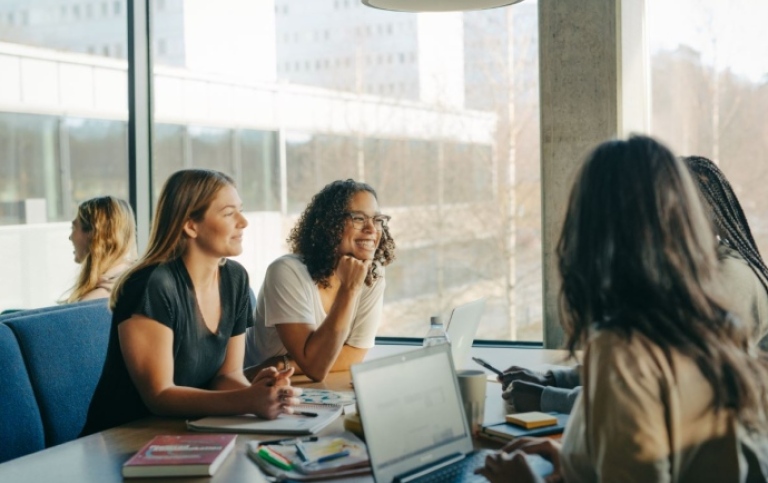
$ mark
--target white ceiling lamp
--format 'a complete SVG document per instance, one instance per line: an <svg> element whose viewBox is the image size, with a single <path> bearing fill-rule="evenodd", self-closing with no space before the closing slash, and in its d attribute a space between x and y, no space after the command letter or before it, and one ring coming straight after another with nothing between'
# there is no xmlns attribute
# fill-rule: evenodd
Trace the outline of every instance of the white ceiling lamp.
<svg viewBox="0 0 768 483"><path fill-rule="evenodd" d="M524 0L361 0L364 5L378 9L405 12L441 12L475 10L480 10L512 5L520 2Z"/></svg>

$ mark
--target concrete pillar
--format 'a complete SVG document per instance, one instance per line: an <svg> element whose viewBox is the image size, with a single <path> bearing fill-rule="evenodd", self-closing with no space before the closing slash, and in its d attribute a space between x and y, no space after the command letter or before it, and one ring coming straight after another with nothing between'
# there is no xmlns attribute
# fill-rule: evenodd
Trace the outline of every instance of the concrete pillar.
<svg viewBox="0 0 768 483"><path fill-rule="evenodd" d="M560 280L557 268L556 248L573 179L585 156L600 142L625 134L625 126L635 131L647 131L647 73L647 61L644 48L638 48L634 42L644 42L644 0L583 0L577 1L539 0L539 45L540 67L542 222L544 301L544 343L547 348L562 347L563 335L558 313ZM626 83L622 83L622 72L632 72ZM634 46L631 50L622 49L622 40ZM633 105L622 108L627 99L633 99ZM625 28L622 36L622 21L633 27ZM644 97L638 105L637 95ZM622 16L622 3L625 11Z"/></svg>

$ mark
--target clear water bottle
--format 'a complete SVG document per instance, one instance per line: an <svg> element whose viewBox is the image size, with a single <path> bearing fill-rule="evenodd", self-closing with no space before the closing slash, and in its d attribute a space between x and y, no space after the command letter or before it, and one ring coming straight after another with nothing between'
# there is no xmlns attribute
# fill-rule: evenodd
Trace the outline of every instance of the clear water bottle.
<svg viewBox="0 0 768 483"><path fill-rule="evenodd" d="M423 346L426 347L442 344L450 344L450 341L440 317L438 316L432 316L430 320L430 328L423 341Z"/></svg>

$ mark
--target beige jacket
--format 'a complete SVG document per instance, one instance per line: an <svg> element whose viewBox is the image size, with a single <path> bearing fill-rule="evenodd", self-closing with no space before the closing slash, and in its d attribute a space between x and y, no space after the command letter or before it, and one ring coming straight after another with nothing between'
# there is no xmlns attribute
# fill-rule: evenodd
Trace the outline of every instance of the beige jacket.
<svg viewBox="0 0 768 483"><path fill-rule="evenodd" d="M710 407L713 394L710 386L692 360L674 351L667 358L660 348L642 335L637 334L628 340L609 330L594 334L585 352L582 378L584 389L575 406L563 439L561 462L566 482L665 482L688 483L746 481L740 471L745 463L739 461L739 429L728 411L714 412Z"/></svg>

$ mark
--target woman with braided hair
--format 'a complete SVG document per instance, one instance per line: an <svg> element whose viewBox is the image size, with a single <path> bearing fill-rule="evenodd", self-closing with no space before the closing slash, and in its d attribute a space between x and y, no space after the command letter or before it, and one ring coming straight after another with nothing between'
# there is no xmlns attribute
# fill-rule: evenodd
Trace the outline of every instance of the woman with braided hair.
<svg viewBox="0 0 768 483"><path fill-rule="evenodd" d="M714 162L706 158L697 156L683 158L698 185L699 191L710 213L718 241L717 253L719 261L718 271L731 310L751 327L753 339L764 350L768 348L768 275L768 269L760 254L739 201L726 177Z"/></svg>
<svg viewBox="0 0 768 483"><path fill-rule="evenodd" d="M297 371L317 381L323 380L330 371L347 371L351 365L361 361L369 348L373 347L376 333L381 317L385 284L384 267L395 259L395 244L387 225L390 217L380 212L376 192L367 184L348 179L331 182L315 195L299 218L288 239L292 252L277 259L269 266L256 302L254 324L247 332L246 358L247 374L266 366L286 367L293 359Z"/></svg>

